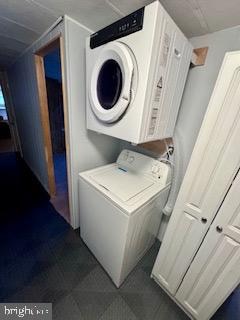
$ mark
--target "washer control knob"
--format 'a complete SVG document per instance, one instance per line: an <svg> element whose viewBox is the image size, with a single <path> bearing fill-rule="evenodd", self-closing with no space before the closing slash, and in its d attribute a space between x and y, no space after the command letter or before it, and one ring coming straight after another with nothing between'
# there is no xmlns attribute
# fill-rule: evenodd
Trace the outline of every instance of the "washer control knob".
<svg viewBox="0 0 240 320"><path fill-rule="evenodd" d="M128 158L128 153L123 153L122 160L126 161Z"/></svg>
<svg viewBox="0 0 240 320"><path fill-rule="evenodd" d="M128 159L128 162L131 163L135 160L134 156L130 156Z"/></svg>
<svg viewBox="0 0 240 320"><path fill-rule="evenodd" d="M153 165L152 168L152 173L155 174L158 172L158 167L155 165Z"/></svg>

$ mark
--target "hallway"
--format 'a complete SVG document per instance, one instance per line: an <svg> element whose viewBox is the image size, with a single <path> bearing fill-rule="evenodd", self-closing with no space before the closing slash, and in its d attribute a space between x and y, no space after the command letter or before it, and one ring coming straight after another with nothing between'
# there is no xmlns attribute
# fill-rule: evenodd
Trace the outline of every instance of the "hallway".
<svg viewBox="0 0 240 320"><path fill-rule="evenodd" d="M159 247L157 242L134 270L124 283L120 289L116 288L93 256L80 239L78 232L74 231L56 211L49 201L49 196L42 188L23 161L11 153L0 154L0 186L1 198L0 250L1 254L0 265L0 302L53 302L53 320L75 320L85 319L118 320L153 319L181 320L188 319L186 315L178 308L149 276ZM239 299L239 289L225 303L213 319L237 320L240 312Z"/></svg>
<svg viewBox="0 0 240 320"><path fill-rule="evenodd" d="M6 107L5 99L4 99L2 86L1 84L3 80L3 77L0 71L0 153L7 152L14 152L14 142L12 138L10 127L10 122L8 117L8 113Z"/></svg>

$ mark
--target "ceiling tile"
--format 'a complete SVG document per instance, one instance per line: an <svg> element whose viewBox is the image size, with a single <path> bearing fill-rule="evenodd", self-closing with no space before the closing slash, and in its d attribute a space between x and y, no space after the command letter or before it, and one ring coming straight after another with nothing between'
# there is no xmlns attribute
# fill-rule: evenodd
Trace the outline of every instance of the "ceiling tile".
<svg viewBox="0 0 240 320"><path fill-rule="evenodd" d="M13 20L25 27L37 33L41 34L56 21L57 17L53 15L50 11L39 6L35 3L29 0L9 0L5 1L0 1L0 16Z"/></svg>
<svg viewBox="0 0 240 320"><path fill-rule="evenodd" d="M0 55L3 56L3 55L10 59L10 58L13 59L19 54L19 52L9 48L5 48L7 47L3 48L1 46L0 51Z"/></svg>
<svg viewBox="0 0 240 320"><path fill-rule="evenodd" d="M12 58L7 57L9 56L2 55L0 52L0 68L2 67L6 67L10 65L12 61Z"/></svg>
<svg viewBox="0 0 240 320"><path fill-rule="evenodd" d="M231 27L235 26L240 24L240 4L239 0L198 0L198 3L206 19L211 32L213 32Z"/></svg>
<svg viewBox="0 0 240 320"><path fill-rule="evenodd" d="M27 29L20 25L16 23L14 23L10 20L0 17L0 35L7 35L7 37L18 40L19 41L28 44L28 45L35 41L40 35L32 31Z"/></svg>
<svg viewBox="0 0 240 320"><path fill-rule="evenodd" d="M120 0L122 1L116 0L105 0L106 2L111 4L118 9L125 15L129 14L138 9L154 1L151 0L130 0L132 1L126 0Z"/></svg>
<svg viewBox="0 0 240 320"><path fill-rule="evenodd" d="M194 13L190 4L188 0L162 0L160 1L165 9L169 14L175 22L188 38L198 35L202 35L207 33L208 31L202 26L197 17Z"/></svg>
<svg viewBox="0 0 240 320"><path fill-rule="evenodd" d="M112 7L105 2L105 0L80 0L82 1L71 0L65 1L67 0L37 0L38 3L49 8L55 12L59 15L66 14L75 19L87 27L95 31L106 26L120 18L121 16L120 14L114 11Z"/></svg>
<svg viewBox="0 0 240 320"><path fill-rule="evenodd" d="M0 34L0 52L2 52L2 50L6 48L6 49L10 49L16 52L21 52L25 49L27 45L22 42L18 41L14 39L9 38L6 36Z"/></svg>

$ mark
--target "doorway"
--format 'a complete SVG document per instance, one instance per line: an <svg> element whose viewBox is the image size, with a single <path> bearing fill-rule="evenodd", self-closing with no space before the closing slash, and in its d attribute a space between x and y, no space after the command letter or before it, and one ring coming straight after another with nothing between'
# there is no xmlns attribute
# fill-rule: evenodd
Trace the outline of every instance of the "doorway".
<svg viewBox="0 0 240 320"><path fill-rule="evenodd" d="M0 152L14 152L19 153L22 157L22 152L20 140L18 131L17 126L15 111L13 107L12 99L9 86L7 74L5 71L0 71Z"/></svg>
<svg viewBox="0 0 240 320"><path fill-rule="evenodd" d="M51 201L56 210L70 223L69 201L67 165L65 126L65 113L63 91L61 49L61 42L59 37L47 45L35 53L35 60L37 76L39 99L45 150L45 156L47 167L49 187L49 192L51 197Z"/></svg>
<svg viewBox="0 0 240 320"><path fill-rule="evenodd" d="M6 108L6 105L2 89L1 84L0 87L0 153L10 152L14 152L14 148L13 141L11 137L9 122L8 116Z"/></svg>

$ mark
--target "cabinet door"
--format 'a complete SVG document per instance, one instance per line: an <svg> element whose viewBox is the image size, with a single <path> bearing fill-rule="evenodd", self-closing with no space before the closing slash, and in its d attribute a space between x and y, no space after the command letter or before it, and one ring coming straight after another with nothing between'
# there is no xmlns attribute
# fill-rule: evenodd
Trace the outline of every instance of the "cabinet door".
<svg viewBox="0 0 240 320"><path fill-rule="evenodd" d="M239 173L233 184L205 238L184 279L176 295L177 300L197 319L202 320L209 319L213 314L240 282L240 191L240 173Z"/></svg>
<svg viewBox="0 0 240 320"><path fill-rule="evenodd" d="M240 148L235 147L239 145L240 125L240 52L228 53L225 58L221 69L196 143L176 202L174 210L167 229L156 261L153 269L152 276L174 296L214 217L226 194L233 180L240 165Z"/></svg>

